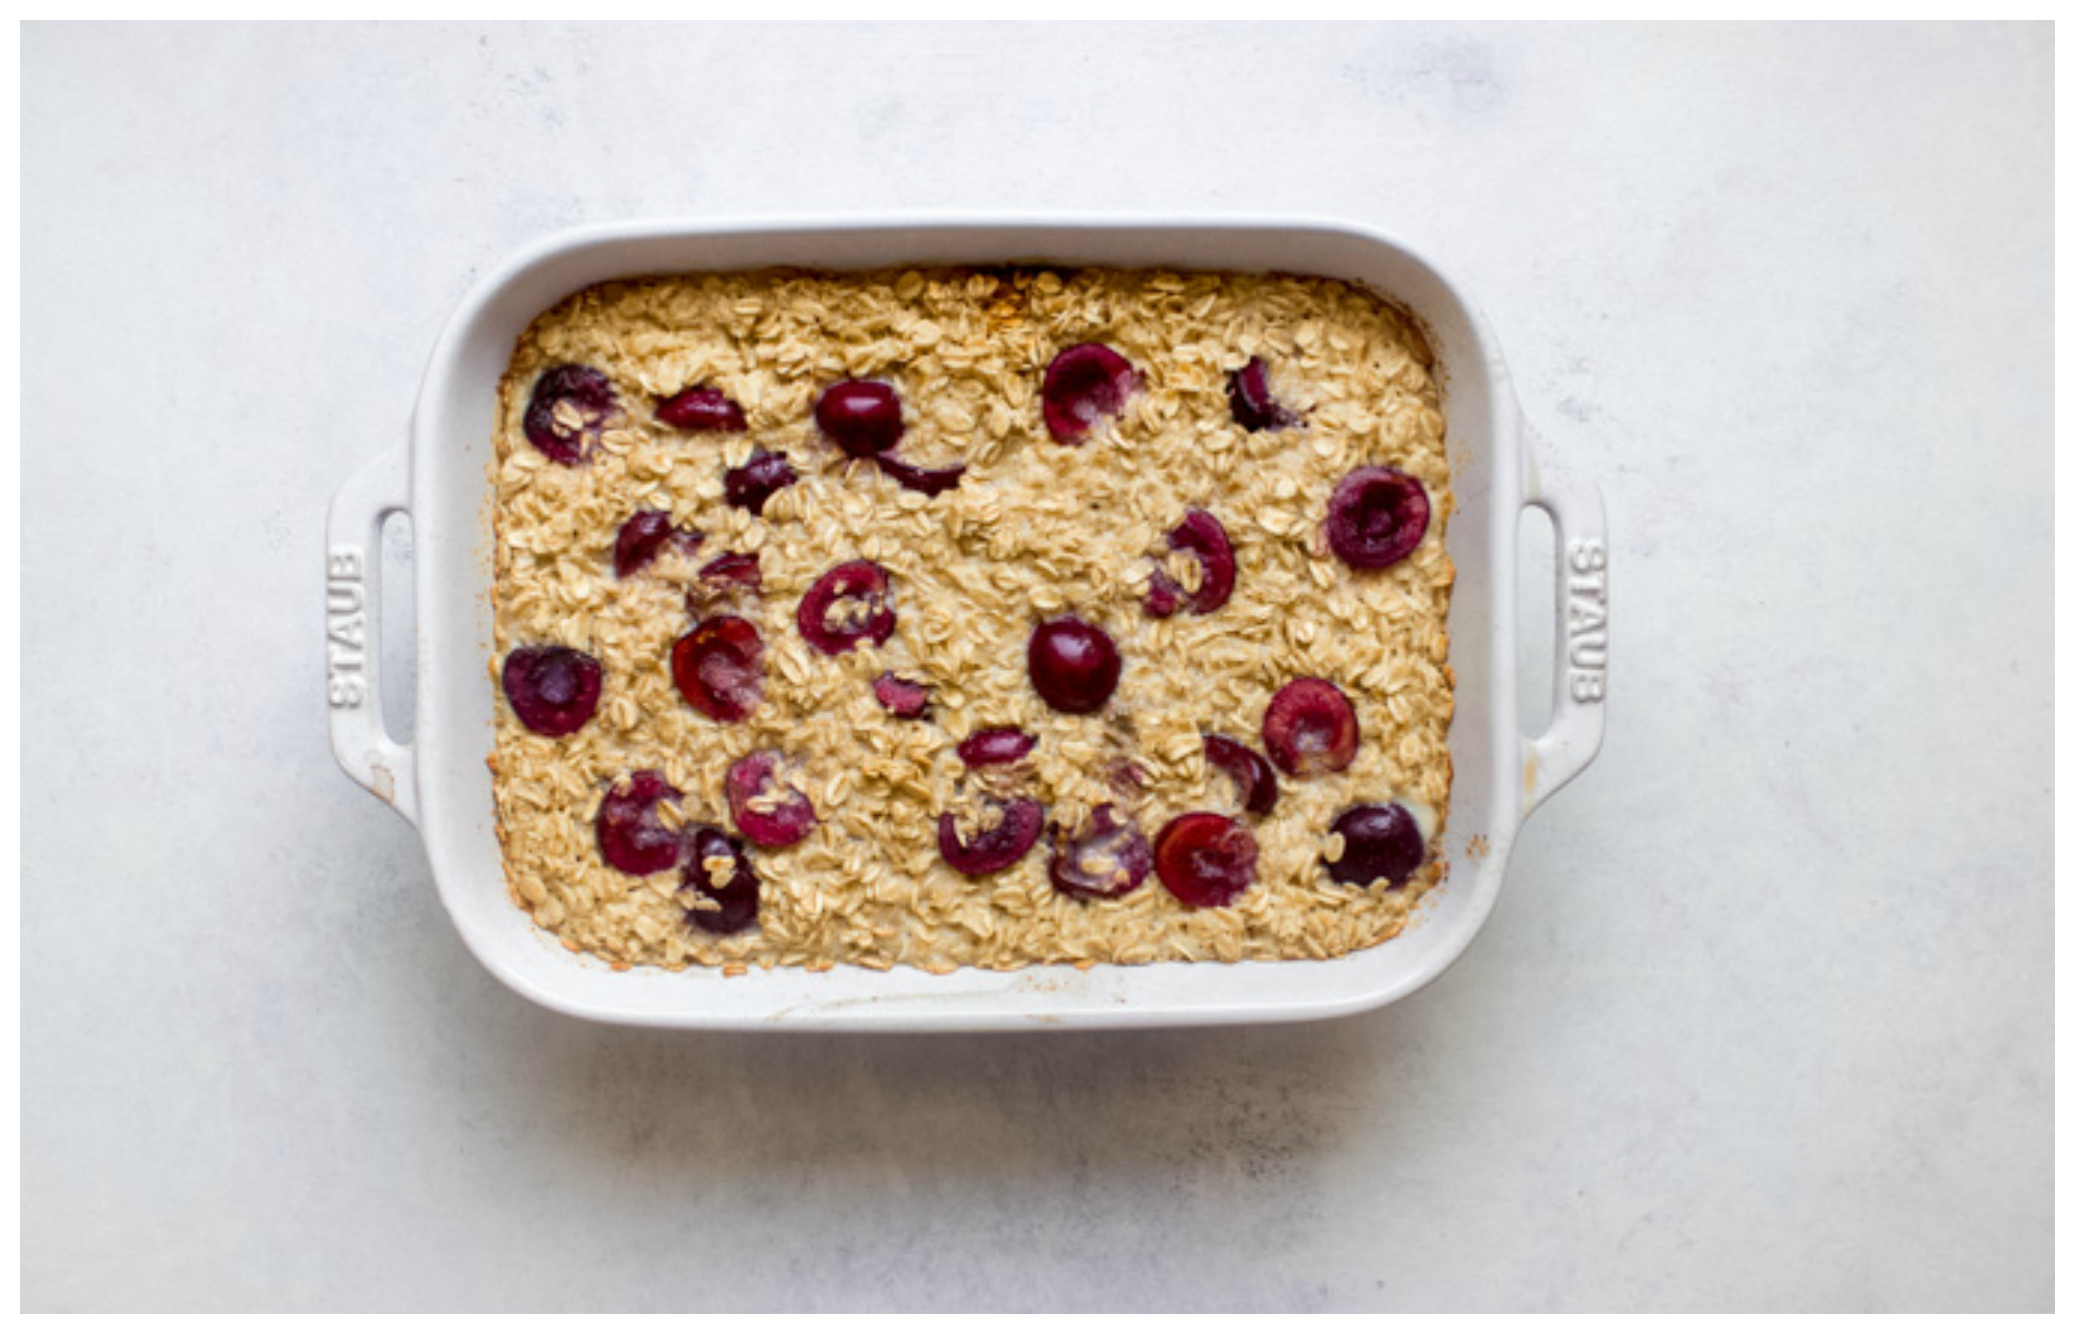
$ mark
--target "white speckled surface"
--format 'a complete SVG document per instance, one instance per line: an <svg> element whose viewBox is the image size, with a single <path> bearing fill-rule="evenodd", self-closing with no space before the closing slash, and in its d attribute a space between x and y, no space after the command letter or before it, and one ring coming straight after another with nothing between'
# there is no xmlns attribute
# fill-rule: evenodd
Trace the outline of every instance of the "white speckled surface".
<svg viewBox="0 0 2075 1334"><path fill-rule="evenodd" d="M1073 29L38 29L24 32L22 1276L25 1307L2045 1308L2051 1304L2051 37L2049 29ZM323 505L356 465L398 440L433 336L477 270L547 229L628 215L904 208L1308 211L1373 220L1431 248L1484 304L1551 447L1605 485L1616 533L1610 739L1598 766L1529 823L1498 913L1461 965L1421 995L1374 1015L1297 1029L1078 1037L759 1040L596 1029L531 1008L474 965L442 917L413 831L335 771L323 732L319 611Z"/></svg>

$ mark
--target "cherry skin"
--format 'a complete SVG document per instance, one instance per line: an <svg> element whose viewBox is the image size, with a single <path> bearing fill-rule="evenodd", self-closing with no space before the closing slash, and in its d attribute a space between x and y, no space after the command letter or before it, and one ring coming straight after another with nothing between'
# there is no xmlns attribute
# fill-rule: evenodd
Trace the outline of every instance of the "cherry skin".
<svg viewBox="0 0 2075 1334"><path fill-rule="evenodd" d="M1344 770L1352 763L1360 743L1359 726L1351 703L1337 685L1319 678L1301 678L1282 687L1272 699L1263 720L1263 738L1268 755L1282 771L1296 777Z"/></svg>
<svg viewBox="0 0 2075 1334"><path fill-rule="evenodd" d="M761 591L761 567L758 553L725 552L700 568L697 576L715 593L731 588L755 592Z"/></svg>
<svg viewBox="0 0 2075 1334"><path fill-rule="evenodd" d="M710 432L739 433L747 430L747 421L742 409L722 391L711 387L701 386L684 390L660 404L654 415L668 426L687 432Z"/></svg>
<svg viewBox="0 0 2075 1334"><path fill-rule="evenodd" d="M1175 817L1160 832L1154 844L1154 867L1162 883L1176 898L1194 907L1223 907L1237 900L1253 883L1258 852L1257 842L1245 826L1225 816L1206 812L1194 812Z"/></svg>
<svg viewBox="0 0 2075 1334"><path fill-rule="evenodd" d="M887 571L872 561L857 560L840 564L817 579L800 602L796 619L800 632L810 645L829 656L844 654L863 643L882 644L891 636L897 623Z"/></svg>
<svg viewBox="0 0 2075 1334"><path fill-rule="evenodd" d="M1395 468L1376 466L1357 469L1341 480L1329 503L1325 529L1330 547L1347 565L1359 569L1382 569L1406 558L1419 546L1430 522L1430 502L1420 482Z"/></svg>
<svg viewBox="0 0 2075 1334"><path fill-rule="evenodd" d="M776 785L782 757L774 751L760 751L744 756L729 767L723 785L735 825L744 837L763 848L787 848L805 838L817 824L817 814L809 798L794 788ZM767 798L781 796L775 803Z"/></svg>
<svg viewBox="0 0 2075 1334"><path fill-rule="evenodd" d="M1100 628L1073 617L1061 617L1039 624L1030 639L1027 651L1027 669L1035 691L1052 707L1064 713L1087 714L1100 709L1117 687L1123 662L1112 638Z"/></svg>
<svg viewBox="0 0 2075 1334"><path fill-rule="evenodd" d="M742 467L725 471L723 479L725 501L731 506L747 510L753 515L761 516L766 501L779 490L791 485L797 480L797 474L783 454L756 449Z"/></svg>
<svg viewBox="0 0 2075 1334"><path fill-rule="evenodd" d="M1135 889L1150 873L1154 862L1151 847L1143 832L1127 817L1120 817L1111 805L1097 806L1084 826L1069 836L1055 827L1048 876L1055 891L1074 898L1117 898Z"/></svg>
<svg viewBox="0 0 2075 1334"><path fill-rule="evenodd" d="M1299 424L1299 418L1276 401L1270 390L1267 363L1257 355L1229 378L1227 392L1234 420L1249 432L1278 430Z"/></svg>
<svg viewBox="0 0 2075 1334"><path fill-rule="evenodd" d="M1403 805L1394 803L1386 805L1359 805L1339 815L1330 830L1341 836L1345 847L1339 859L1327 863L1328 874L1342 884L1366 886L1381 880L1396 888L1411 879L1425 859L1425 840L1414 817Z"/></svg>
<svg viewBox="0 0 2075 1334"><path fill-rule="evenodd" d="M1011 728L992 728L976 732L958 744L957 753L963 762L973 768L1011 764L1026 757L1037 746L1037 738L1025 732Z"/></svg>
<svg viewBox="0 0 2075 1334"><path fill-rule="evenodd" d="M874 680L874 693L880 704L896 717L904 719L919 719L929 711L929 689L924 685L909 681L887 671Z"/></svg>
<svg viewBox="0 0 2075 1334"><path fill-rule="evenodd" d="M529 442L555 463L573 467L582 462L618 402L609 378L593 367L566 363L547 370L536 381L523 417L523 430ZM574 425L567 423L560 409L567 405L581 421Z"/></svg>
<svg viewBox="0 0 2075 1334"><path fill-rule="evenodd" d="M960 835L954 817L948 812L939 815L938 836L940 855L953 869L969 877L994 874L1018 862L1037 841L1044 824L1044 806L1029 797L1018 797L992 803L1000 815L999 822L968 840Z"/></svg>
<svg viewBox="0 0 2075 1334"><path fill-rule="evenodd" d="M695 532L681 532L675 528L669 513L657 510L640 510L631 515L622 525L615 542L614 567L616 577L625 579L637 573L655 560L674 538L686 552L696 551L704 536Z"/></svg>
<svg viewBox="0 0 2075 1334"><path fill-rule="evenodd" d="M681 881L681 890L698 893L718 906L693 908L686 912L687 922L702 930L715 935L731 935L747 930L756 923L760 902L760 880L742 844L713 826L699 826L687 832L688 854ZM726 866L725 879L707 863Z"/></svg>
<svg viewBox="0 0 2075 1334"><path fill-rule="evenodd" d="M753 624L739 617L723 615L702 622L674 643L671 658L672 677L684 698L694 709L719 722L738 722L748 717L763 697L763 641Z"/></svg>
<svg viewBox="0 0 2075 1334"><path fill-rule="evenodd" d="M849 380L830 386L818 399L813 414L823 434L852 458L867 458L883 454L898 444L904 432L899 394L891 385L879 381Z"/></svg>
<svg viewBox="0 0 2075 1334"><path fill-rule="evenodd" d="M506 696L521 723L539 736L562 737L578 730L595 714L602 688L603 669L595 658L562 646L530 646L513 650L508 656L501 676Z"/></svg>
<svg viewBox="0 0 2075 1334"><path fill-rule="evenodd" d="M636 771L610 791L602 801L594 823L601 855L606 864L634 877L650 875L676 866L683 852L682 835L667 828L656 814L656 806L665 801L677 802L682 796L657 770Z"/></svg>
<svg viewBox="0 0 2075 1334"><path fill-rule="evenodd" d="M1237 741L1221 735L1205 735L1206 759L1213 765L1227 773L1235 783L1239 803L1244 810L1257 815L1266 815L1272 812L1279 798L1279 788L1274 770L1261 755Z"/></svg>
<svg viewBox="0 0 2075 1334"><path fill-rule="evenodd" d="M935 496L958 486L965 472L965 466L961 464L938 469L930 469L908 464L886 453L878 456L875 461L882 471L902 486L929 496Z"/></svg>
<svg viewBox="0 0 2075 1334"><path fill-rule="evenodd" d="M1141 381L1130 363L1113 349L1097 343L1082 343L1065 348L1054 357L1045 373L1042 390L1043 415L1050 436L1062 444L1079 444L1104 420L1119 414Z"/></svg>
<svg viewBox="0 0 2075 1334"><path fill-rule="evenodd" d="M1205 510L1191 509L1167 537L1169 550L1186 552L1196 557L1202 578L1194 594L1176 583L1164 570L1155 569L1145 604L1149 615L1164 619L1185 605L1196 615L1208 615L1222 608L1229 600L1236 582L1236 561L1228 536L1221 522Z"/></svg>

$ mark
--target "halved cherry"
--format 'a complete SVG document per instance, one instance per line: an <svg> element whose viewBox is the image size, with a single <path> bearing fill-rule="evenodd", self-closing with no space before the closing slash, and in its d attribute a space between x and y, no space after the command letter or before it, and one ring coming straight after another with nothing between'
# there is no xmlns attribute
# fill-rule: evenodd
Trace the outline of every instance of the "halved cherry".
<svg viewBox="0 0 2075 1334"><path fill-rule="evenodd" d="M687 702L700 712L721 722L736 722L748 717L763 697L763 641L753 624L737 616L723 615L702 622L674 643L671 658L673 679Z"/></svg>
<svg viewBox="0 0 2075 1334"><path fill-rule="evenodd" d="M1012 764L1026 757L1037 746L1037 738L1016 728L990 728L976 732L958 744L957 753L962 761L972 768Z"/></svg>
<svg viewBox="0 0 2075 1334"><path fill-rule="evenodd" d="M1079 443L1105 419L1117 415L1140 385L1139 376L1123 356L1105 345L1084 342L1063 349L1051 360L1044 377L1042 391L1044 421L1053 440L1068 444Z"/></svg>
<svg viewBox="0 0 2075 1334"><path fill-rule="evenodd" d="M726 503L759 516L770 496L795 482L797 475L786 456L758 448L742 467L726 470L723 478Z"/></svg>
<svg viewBox="0 0 2075 1334"><path fill-rule="evenodd" d="M886 709L897 717L905 719L921 718L929 709L929 690L925 685L908 681L888 671L874 680L874 695Z"/></svg>
<svg viewBox="0 0 2075 1334"><path fill-rule="evenodd" d="M1221 735L1207 734L1204 738L1206 757L1210 763L1228 774L1234 781L1240 806L1251 813L1265 815L1273 811L1279 796L1279 787L1274 771L1264 757L1236 740Z"/></svg>
<svg viewBox="0 0 2075 1334"><path fill-rule="evenodd" d="M649 565L675 536L687 553L696 551L704 536L696 532L681 532L674 527L670 514L659 510L642 510L634 513L623 523L616 539L614 554L614 569L617 577L627 578Z"/></svg>
<svg viewBox="0 0 2075 1334"><path fill-rule="evenodd" d="M1149 788L1149 778L1142 765L1130 758L1117 758L1106 767L1105 776L1110 787L1121 794L1130 797L1141 795Z"/></svg>
<svg viewBox="0 0 2075 1334"><path fill-rule="evenodd" d="M552 461L571 467L582 461L617 402L611 382L600 370L580 364L562 364L545 371L536 382L523 417L523 431L529 441Z"/></svg>
<svg viewBox="0 0 2075 1334"><path fill-rule="evenodd" d="M708 386L699 386L684 390L661 403L654 412L658 419L677 429L690 432L716 432L739 433L747 430L746 418L740 406L721 390Z"/></svg>
<svg viewBox="0 0 2075 1334"><path fill-rule="evenodd" d="M1161 881L1174 896L1193 907L1224 907L1239 898L1253 882L1259 847L1249 829L1224 815L1196 811L1175 817L1160 832L1154 844L1154 866Z"/></svg>
<svg viewBox="0 0 2075 1334"><path fill-rule="evenodd" d="M1430 503L1422 484L1407 474L1390 467L1372 466L1355 469L1338 484L1328 506L1326 533L1331 548L1347 565L1362 569L1384 568L1410 555L1419 545L1429 525Z"/></svg>
<svg viewBox="0 0 2075 1334"><path fill-rule="evenodd" d="M1416 820L1404 806L1394 803L1386 805L1358 805L1341 814L1331 826L1331 832L1340 835L1345 846L1340 859L1326 863L1329 875L1339 883L1366 886L1380 879L1395 888L1410 880L1425 859L1426 845Z"/></svg>
<svg viewBox="0 0 2075 1334"><path fill-rule="evenodd" d="M510 652L501 675L506 696L521 723L539 736L560 737L577 731L594 715L602 689L602 666L595 658L562 646L527 646Z"/></svg>
<svg viewBox="0 0 2075 1334"><path fill-rule="evenodd" d="M623 523L617 535L614 553L614 569L617 577L625 578L643 568L655 558L673 531L674 525L668 512L656 510L642 510L634 513Z"/></svg>
<svg viewBox="0 0 2075 1334"><path fill-rule="evenodd" d="M1257 356L1250 359L1246 365L1233 373L1228 382L1228 398L1235 421L1248 431L1277 430L1300 424L1300 419L1274 399L1269 386L1267 362Z"/></svg>
<svg viewBox="0 0 2075 1334"><path fill-rule="evenodd" d="M967 840L961 837L954 816L947 812L939 816L938 837L940 855L955 870L971 878L996 873L1019 861L1037 841L1044 823L1044 808L1039 802L1026 797L990 801L996 821Z"/></svg>
<svg viewBox="0 0 2075 1334"><path fill-rule="evenodd" d="M933 497L958 486L965 471L965 465L955 465L940 469L927 469L905 463L888 454L881 454L875 461L880 468L902 486Z"/></svg>
<svg viewBox="0 0 2075 1334"><path fill-rule="evenodd" d="M698 573L700 579L711 585L738 587L752 591L761 591L760 556L756 553L726 552L702 566Z"/></svg>
<svg viewBox="0 0 2075 1334"><path fill-rule="evenodd" d="M715 935L738 934L756 923L760 902L760 881L743 845L713 826L699 826L690 831L687 841L689 851L681 881L681 891L695 891L717 906L692 908L685 913L690 924Z"/></svg>
<svg viewBox="0 0 2075 1334"><path fill-rule="evenodd" d="M1346 695L1334 684L1319 678L1300 678L1282 687L1271 700L1263 720L1263 740L1270 759L1285 772L1296 777L1346 769L1354 759L1360 740L1359 726L1352 706Z"/></svg>
<svg viewBox="0 0 2075 1334"><path fill-rule="evenodd" d="M1079 898L1116 898L1137 887L1152 870L1153 858L1151 847L1141 830L1128 817L1120 819L1108 803L1095 808L1085 826L1067 837L1055 826L1053 833L1053 852L1048 870L1051 883L1056 892Z"/></svg>
<svg viewBox="0 0 2075 1334"><path fill-rule="evenodd" d="M822 432L845 453L856 458L874 457L892 449L902 437L901 401L893 386L880 381L847 380L826 388L815 405L814 416Z"/></svg>
<svg viewBox="0 0 2075 1334"><path fill-rule="evenodd" d="M730 765L725 778L725 791L736 828L753 843L766 848L785 848L805 838L818 822L812 802L800 791L780 781L781 755L774 751L760 751L744 756Z"/></svg>
<svg viewBox="0 0 2075 1334"><path fill-rule="evenodd" d="M815 649L832 656L850 651L862 643L882 644L893 632L897 621L887 572L874 562L858 560L840 564L817 579L798 606L797 623L801 634Z"/></svg>
<svg viewBox="0 0 2075 1334"><path fill-rule="evenodd" d="M1116 688L1121 672L1121 657L1112 638L1100 628L1070 616L1043 622L1032 634L1027 651L1027 668L1035 690L1052 707L1066 713L1087 714L1101 708Z"/></svg>
<svg viewBox="0 0 2075 1334"><path fill-rule="evenodd" d="M679 801L682 795L656 770L640 770L618 784L602 799L594 824L603 861L628 875L645 876L675 867L683 853L683 835L666 827L657 816L655 806L664 801Z"/></svg>
<svg viewBox="0 0 2075 1334"><path fill-rule="evenodd" d="M1218 519L1206 511L1192 508L1166 538L1171 551L1187 552L1196 558L1202 577L1194 594L1187 591L1162 569L1155 568L1146 602L1148 614L1164 619L1186 604L1194 614L1205 615L1221 609L1231 596L1236 580L1236 562L1227 533Z"/></svg>

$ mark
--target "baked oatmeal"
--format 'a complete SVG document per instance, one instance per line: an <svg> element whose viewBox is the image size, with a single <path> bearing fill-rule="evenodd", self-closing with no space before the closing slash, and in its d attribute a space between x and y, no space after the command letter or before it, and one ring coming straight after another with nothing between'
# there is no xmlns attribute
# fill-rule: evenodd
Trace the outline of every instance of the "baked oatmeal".
<svg viewBox="0 0 2075 1334"><path fill-rule="evenodd" d="M1365 288L1333 279L1233 273L1016 268L688 275L606 283L563 300L523 333L502 383L496 428L495 793L507 879L516 903L567 946L622 966L1018 968L1032 963L1329 958L1390 939L1443 872L1438 852L1450 794L1447 521L1453 506L1434 360L1415 322Z"/></svg>

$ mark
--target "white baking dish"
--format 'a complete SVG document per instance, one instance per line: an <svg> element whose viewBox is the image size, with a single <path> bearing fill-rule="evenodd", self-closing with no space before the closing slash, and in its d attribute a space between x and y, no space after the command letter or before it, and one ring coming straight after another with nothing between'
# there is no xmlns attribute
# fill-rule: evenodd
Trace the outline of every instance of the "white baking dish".
<svg viewBox="0 0 2075 1334"><path fill-rule="evenodd" d="M1522 420L1496 342L1458 288L1402 243L1358 226L1301 222L1064 219L1035 221L908 220L819 222L636 222L563 233L531 246L479 282L436 344L413 416L410 445L370 462L335 496L328 525L328 691L334 749L345 770L420 828L440 893L462 938L490 971L523 995L559 1011L603 1021L675 1027L918 1030L1205 1024L1318 1018L1381 1006L1431 981L1462 953L1493 907L1518 827L1527 813L1591 761L1602 740L1607 646L1605 513L1597 488L1555 472ZM564 949L512 904L503 879L487 757L493 746L490 466L496 386L519 334L536 315L569 293L603 279L666 272L789 265L834 268L1014 262L1296 271L1358 280L1404 305L1423 321L1443 370L1456 498L1447 540L1458 574L1449 626L1459 695L1451 739L1456 781L1445 842L1449 873L1400 938L1334 961L1033 968L1014 973L775 969L727 979L715 971L615 970ZM1516 532L1522 508L1547 510L1557 531L1560 643L1554 719L1541 737L1518 734L1514 688ZM417 690L413 742L400 745L382 727L376 630L380 523L402 510L414 528Z"/></svg>

